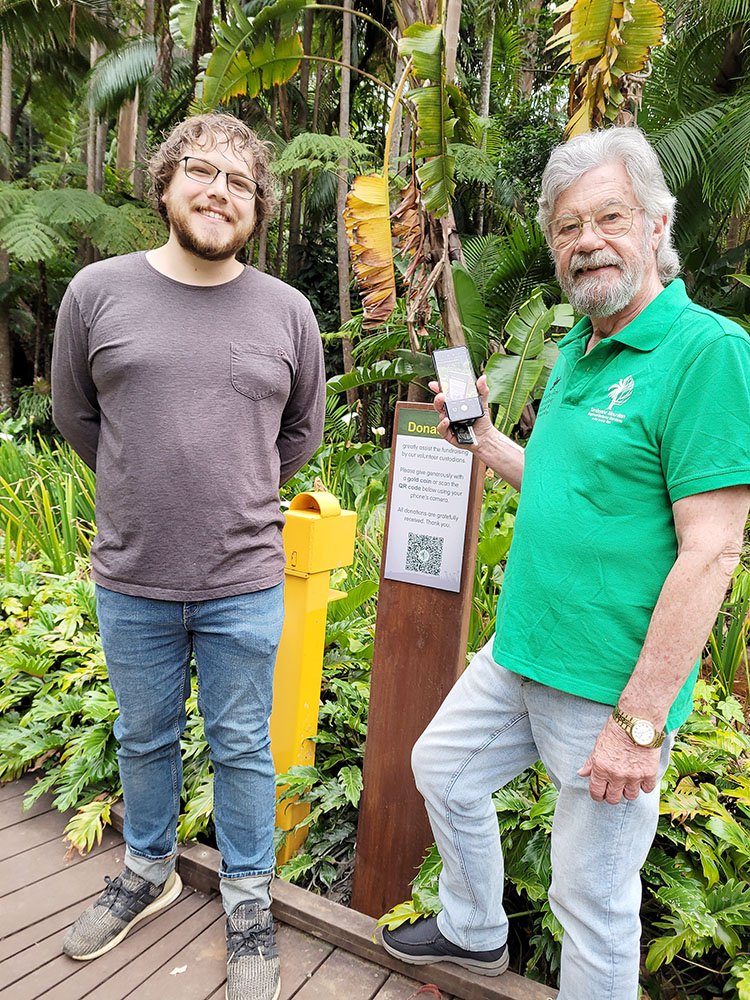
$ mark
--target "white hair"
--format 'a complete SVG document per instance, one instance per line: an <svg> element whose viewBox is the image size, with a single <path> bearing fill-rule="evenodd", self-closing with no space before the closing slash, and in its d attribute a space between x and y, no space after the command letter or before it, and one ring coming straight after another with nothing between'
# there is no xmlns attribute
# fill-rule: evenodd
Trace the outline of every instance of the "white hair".
<svg viewBox="0 0 750 1000"><path fill-rule="evenodd" d="M656 154L642 131L634 127L612 127L607 129L580 134L554 149L544 170L537 219L542 229L546 232L553 215L555 204L562 193L590 170L608 163L621 163L629 176L636 197L647 217L652 223L666 216L664 231L656 252L656 261L659 277L665 283L676 277L680 270L679 257L672 241L672 229L676 200L669 190Z"/></svg>

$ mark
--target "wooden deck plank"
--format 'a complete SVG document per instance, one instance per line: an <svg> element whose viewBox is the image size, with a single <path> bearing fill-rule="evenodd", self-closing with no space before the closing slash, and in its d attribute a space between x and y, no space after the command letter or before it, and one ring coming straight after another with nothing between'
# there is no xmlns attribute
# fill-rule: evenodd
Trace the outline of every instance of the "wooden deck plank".
<svg viewBox="0 0 750 1000"><path fill-rule="evenodd" d="M407 965L390 956L378 941L373 941L376 923L375 919L312 894L277 878L273 884L273 911L277 919L306 931L379 965L424 983L435 983L440 990L466 1000L555 1000L557 990L509 972L497 977L480 976L449 962L442 962L426 966Z"/></svg>
<svg viewBox="0 0 750 1000"><path fill-rule="evenodd" d="M22 823L26 823L30 820L52 810L49 796L43 795L27 810L23 811L23 796L17 796L3 802L0 812L0 830Z"/></svg>
<svg viewBox="0 0 750 1000"><path fill-rule="evenodd" d="M74 849L71 853L59 839L27 850L21 858L15 857L0 862L0 886L4 895L27 886L42 879L61 871L66 871L88 860L88 855L81 855ZM98 850L105 851L122 844L122 839L116 831L109 828L104 831Z"/></svg>
<svg viewBox="0 0 750 1000"><path fill-rule="evenodd" d="M104 875L116 875L124 864L124 844L109 830L104 843L88 855L65 861L66 849L60 837L67 817L50 809L51 796L45 794L27 814L22 812L23 793L10 794L15 783L0 787L0 845L9 855L0 854L0 983L7 984L2 1000L126 1000L223 1000L225 973L224 919L220 901L188 889L177 903L134 930L116 950L91 963L74 962L59 953L64 932L80 911L102 891ZM477 976L447 962L424 967L404 965L391 957L372 938L375 920L276 879L272 891L282 969L282 1000L410 1000L421 982L436 984L446 1000L553 1000L558 991L509 973L492 979ZM198 845L181 849L178 865L182 875L194 878L209 891L217 885L218 852ZM26 790L34 784L29 776L22 782ZM169 974L187 965L185 973Z"/></svg>
<svg viewBox="0 0 750 1000"><path fill-rule="evenodd" d="M167 974L176 966L184 965L185 961L178 958L205 929L215 923L223 926L218 900L209 899L204 906L166 934L150 941L149 947L138 955L137 960L131 960L110 977L100 977L100 985L86 994L86 1000L117 1000L128 997L155 972L168 964ZM172 980L179 977L169 977L169 994L163 988L159 996L182 996L182 984L174 986ZM116 956L118 948L96 962L101 963L111 956Z"/></svg>
<svg viewBox="0 0 750 1000"><path fill-rule="evenodd" d="M63 928L67 928L76 918L83 908L93 901L100 893L96 892L85 899L51 915L0 941L0 963L26 949L32 948L44 941L48 937Z"/></svg>
<svg viewBox="0 0 750 1000"><path fill-rule="evenodd" d="M28 773L19 778L0 785L0 802L4 802L7 800L23 794L34 784L36 777Z"/></svg>
<svg viewBox="0 0 750 1000"><path fill-rule="evenodd" d="M143 979L156 967L161 967L150 952L160 940L202 911L206 909L205 920L214 919L214 901L193 890L185 890L176 903L142 923L114 949L100 958L89 962L78 962L62 957L59 961L67 966L74 966L73 973L54 990L55 1000L78 1000L99 989L104 984L115 981L117 975L125 968L131 965L145 969ZM107 1000L118 1000L127 993L112 992ZM172 991L166 990L161 997L169 996Z"/></svg>
<svg viewBox="0 0 750 1000"><path fill-rule="evenodd" d="M279 924L276 935L282 969L280 1000L291 1000L306 981L310 979L333 951L333 946L287 925Z"/></svg>
<svg viewBox="0 0 750 1000"><path fill-rule="evenodd" d="M104 875L114 875L122 869L124 858L124 846L120 844L105 851L91 854L84 859L84 863L59 872L40 881L11 893L3 898L0 913L0 938L34 924L54 913L88 897L94 892L104 890Z"/></svg>
<svg viewBox="0 0 750 1000"><path fill-rule="evenodd" d="M74 813L74 809L61 814L53 809L37 816L34 823L24 823L18 822L0 831L0 860L4 860L15 856L39 845L53 841L62 841L64 828ZM0 808L5 809L5 802Z"/></svg>
<svg viewBox="0 0 750 1000"><path fill-rule="evenodd" d="M167 995L177 993L181 1000L204 1000L226 981L226 957L224 913L219 901L215 899L211 909L217 911L217 918L197 936L171 957L135 990L127 995L129 1000L162 1000Z"/></svg>
<svg viewBox="0 0 750 1000"><path fill-rule="evenodd" d="M295 1000L329 1000L340 997L349 1000L371 1000L389 976L387 970L347 952L336 949L295 996Z"/></svg>
<svg viewBox="0 0 750 1000"><path fill-rule="evenodd" d="M414 996L420 987L416 982L393 972L372 1000L419 1000L438 1000L437 994L429 993L421 994L419 998ZM453 1000L445 993L441 991L440 996L441 1000Z"/></svg>
<svg viewBox="0 0 750 1000"><path fill-rule="evenodd" d="M76 908L71 920L40 942L0 964L0 979L8 987L25 977L19 996L36 988L34 984L38 979L45 990L67 978L75 979L73 990L66 990L63 985L56 987L55 997L85 995L84 983L96 985L100 982L104 969L100 962L75 962L62 955L62 942L68 927L79 913L81 908ZM170 911L170 921L165 920L158 926L158 933L162 933L190 915L200 904L193 903L188 896L183 907L182 901L169 910L179 910L178 914ZM130 960L127 953L136 948L144 949L140 941L133 945L135 938L148 924L156 920L159 914L137 926L126 940L131 948L125 948L125 942L113 951L113 956L120 960L120 964ZM7 997L4 990L3 1000ZM9 990L7 996L12 996Z"/></svg>

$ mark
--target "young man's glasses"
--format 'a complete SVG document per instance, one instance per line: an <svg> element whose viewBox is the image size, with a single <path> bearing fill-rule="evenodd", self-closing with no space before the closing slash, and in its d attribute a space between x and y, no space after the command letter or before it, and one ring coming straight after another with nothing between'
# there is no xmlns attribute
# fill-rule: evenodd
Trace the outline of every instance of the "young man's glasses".
<svg viewBox="0 0 750 1000"><path fill-rule="evenodd" d="M618 238L626 235L632 228L634 211L643 210L641 206L631 206L620 202L603 205L587 217L576 215L566 215L552 220L549 225L547 235L550 247L554 250L562 250L575 243L580 237L584 224L588 221L595 233L606 238Z"/></svg>
<svg viewBox="0 0 750 1000"><path fill-rule="evenodd" d="M185 174L188 178L201 184L210 185L222 173L226 175L227 190L232 196L246 200L251 200L255 197L258 186L257 182L244 174L224 171L205 160L190 156L184 156L181 161L184 165Z"/></svg>

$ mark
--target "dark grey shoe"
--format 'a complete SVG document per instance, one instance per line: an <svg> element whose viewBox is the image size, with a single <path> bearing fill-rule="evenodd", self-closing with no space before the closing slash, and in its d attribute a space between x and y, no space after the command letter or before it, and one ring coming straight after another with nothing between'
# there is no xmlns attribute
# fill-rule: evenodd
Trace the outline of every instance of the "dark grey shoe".
<svg viewBox="0 0 750 1000"><path fill-rule="evenodd" d="M63 953L76 960L88 960L97 958L119 944L133 927L145 918L165 908L178 898L182 889L182 882L174 871L163 885L155 885L125 867L123 872L114 879L105 876L107 887L95 902L82 913L68 931L63 942Z"/></svg>
<svg viewBox="0 0 750 1000"><path fill-rule="evenodd" d="M247 901L239 904L226 919L227 957L227 979L226 1000L278 1000L281 988L279 955L275 940L273 920L270 910L261 908L258 903Z"/></svg>
<svg viewBox="0 0 750 1000"><path fill-rule="evenodd" d="M388 953L404 962L421 965L444 961L452 962L481 975L498 976L507 970L509 962L507 945L487 951L467 951L449 941L438 929L436 916L418 918L414 923L406 923L391 931L387 927L383 928L383 946Z"/></svg>

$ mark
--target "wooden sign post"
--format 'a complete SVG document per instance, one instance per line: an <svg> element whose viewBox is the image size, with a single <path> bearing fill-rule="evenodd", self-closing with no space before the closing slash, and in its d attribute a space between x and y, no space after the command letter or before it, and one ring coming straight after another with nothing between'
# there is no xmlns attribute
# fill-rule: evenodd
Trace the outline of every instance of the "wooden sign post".
<svg viewBox="0 0 750 1000"><path fill-rule="evenodd" d="M441 540L442 527L454 517L445 492L462 477L450 471L456 462L466 465L455 448L441 461L427 438L421 446L415 437L408 446L415 457L413 470L397 465L405 453L395 434L392 448L388 501L373 658L368 728L364 766L364 786L360 804L352 900L353 909L377 917L410 896L410 884L433 838L422 799L415 786L410 763L411 749L465 667L485 466L474 457L470 472L464 476L465 531L453 589L439 578L437 551L449 563L450 539ZM394 559L387 550L391 521L397 516L409 522L401 533L391 532L392 538L404 538L409 551L400 564L406 568L400 575L420 580L420 584L392 578ZM394 427L406 429L405 418L410 416L409 426L435 424L436 413L430 404L397 403ZM429 586L430 573L441 586Z"/></svg>

